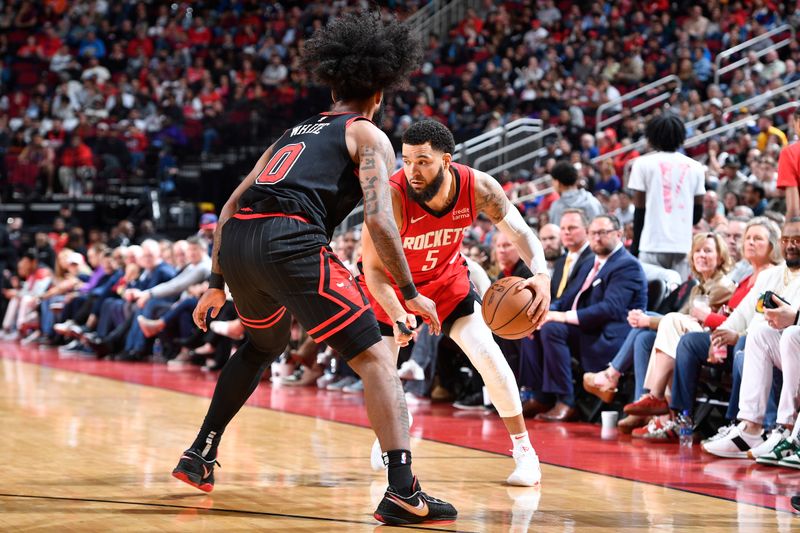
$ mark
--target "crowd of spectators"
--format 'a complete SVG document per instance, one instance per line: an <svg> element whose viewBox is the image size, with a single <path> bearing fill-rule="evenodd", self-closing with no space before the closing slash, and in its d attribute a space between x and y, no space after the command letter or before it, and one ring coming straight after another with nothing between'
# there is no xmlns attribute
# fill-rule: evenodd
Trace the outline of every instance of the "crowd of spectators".
<svg viewBox="0 0 800 533"><path fill-rule="evenodd" d="M710 365L733 371L734 383L728 418L745 422L720 432L707 450L720 454L760 453L793 425L799 399L777 385L780 406L767 405L773 367L796 372L795 362L747 347L744 338L751 333L789 353L761 315L751 313L760 290L771 290L797 306L800 226L784 218L783 190L778 186L778 160L794 131L785 132L788 115L764 115L754 124L713 137L690 155L702 167L703 206L684 270L645 266L631 256L612 267L614 251L635 248L633 196L627 170L640 154L635 150L595 165L591 159L642 139L651 116L621 108L622 121L594 135L595 108L645 83L675 73L683 85L666 103L683 123L710 116L696 130L710 131L751 110L722 113L741 101L797 80L798 43L749 61L720 84L713 84L713 58L721 51L791 19L786 2L604 2L583 8L575 3L544 0L534 3L484 2L446 35L430 37L424 64L405 90L390 96L380 125L398 147L403 130L416 120L430 117L444 122L460 141L519 117L534 116L561 129L562 137L527 173L501 177L512 201L538 190L529 177L550 176L555 189L518 203L541 238L552 269L554 306L546 327L529 339L502 345L523 391L526 414L548 422L578 418L577 404L593 395L607 402L622 394L628 416L619 427L647 440L677 440L674 412L693 409L699 366ZM7 1L0 12L0 146L5 193L87 195L115 177L154 173L166 193L175 167L193 151L209 155L225 143L248 141L266 145L270 131L261 123L284 124L297 119L311 103L322 109L328 96L311 85L298 60L304 38L340 10L359 7L352 2L268 4L233 0L212 3L48 1L41 2ZM198 235L172 242L157 234L148 220L135 227L125 219L109 232L93 229L85 236L66 205L50 229L29 234L17 218L0 231L0 266L4 272L2 337L59 346L61 355L220 368L244 333L230 301L205 334L192 325L191 312L209 273L208 240L217 218L205 213ZM399 370L412 397L454 401L459 408L486 410L480 378L453 344L423 330ZM290 347L273 367L272 378L278 384L361 392L360 381L331 351L314 344L295 323ZM594 278L632 295L613 315L581 316L617 340L601 352L587 344L583 358L566 339L583 293ZM486 219L477 219L462 252L495 278L525 274L519 256ZM349 229L330 245L352 268L359 257L358 231ZM401 16L414 11L415 2L395 2ZM624 374L635 377L633 390L620 392ZM549 348L558 344L558 361L548 360ZM572 376L572 359L586 376ZM747 448L730 442L737 435Z"/></svg>
<svg viewBox="0 0 800 533"><path fill-rule="evenodd" d="M305 38L341 10L362 8L358 1L267 3L246 0L215 2L135 2L7 0L0 11L0 177L2 197L61 194L76 196L107 188L109 183L135 178L158 181L165 193L174 191L175 168L188 157L242 144L262 146L308 108L325 107L329 95L312 84L298 61ZM620 105L622 120L594 135L595 108L639 86L673 73L682 80L682 88L667 101L686 120L711 117L696 128L701 132L728 123L751 108L723 112L743 100L800 79L796 66L800 53L797 42L757 59L758 47L748 48L749 62L713 85L713 60L719 52L794 19L784 2L626 2L614 0L590 5L542 0L532 3L486 1L444 35L430 35L422 68L410 78L408 89L389 96L381 124L397 148L403 131L412 120L434 117L446 124L460 141L520 117L535 117L562 129L564 139L553 152L580 154L586 175L612 194L622 177L624 165L636 152L615 158L612 165L589 165L588 158L639 140L647 117ZM762 132L755 147L768 164L776 161L776 148L765 133L772 131L783 144L775 124L754 125L751 132L721 135L699 149L722 168L725 155L745 137ZM413 13L421 2L396 1L382 11L403 18ZM521 173L522 179L547 172L545 164ZM785 94L769 102L771 107L791 98Z"/></svg>

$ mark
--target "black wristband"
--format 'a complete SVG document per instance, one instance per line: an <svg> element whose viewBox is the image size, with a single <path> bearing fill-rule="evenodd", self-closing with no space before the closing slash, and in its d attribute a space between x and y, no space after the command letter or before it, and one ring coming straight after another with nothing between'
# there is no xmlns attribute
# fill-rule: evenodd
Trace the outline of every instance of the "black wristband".
<svg viewBox="0 0 800 533"><path fill-rule="evenodd" d="M218 273L212 272L209 277L208 281L209 285L209 288L213 289L217 289L224 290L225 281L222 275Z"/></svg>
<svg viewBox="0 0 800 533"><path fill-rule="evenodd" d="M398 287L405 301L407 301L417 297L419 294L413 282L402 287Z"/></svg>

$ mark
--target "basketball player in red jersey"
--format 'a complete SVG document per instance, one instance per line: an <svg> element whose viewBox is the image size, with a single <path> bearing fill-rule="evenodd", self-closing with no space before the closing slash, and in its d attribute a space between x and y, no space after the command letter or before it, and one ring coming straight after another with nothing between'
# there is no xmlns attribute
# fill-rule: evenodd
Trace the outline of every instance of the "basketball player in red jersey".
<svg viewBox="0 0 800 533"><path fill-rule="evenodd" d="M542 245L494 178L487 174L452 161L451 155L455 149L452 133L438 121L426 120L414 124L404 133L402 149L403 167L390 178L393 214L400 231L401 241L416 288L436 303L444 332L454 340L469 358L484 380L491 398L511 437L516 468L506 481L511 485L534 486L540 483L541 475L538 458L530 442L523 418L520 398L514 375L481 315L479 307L480 298L471 287L466 262L459 252L464 234L479 213L483 212L515 245L534 274L518 290L529 288L534 292L534 299L528 311L528 317L535 326L541 323L550 304L550 282ZM396 358L400 346L407 345L411 338L410 330L416 326L414 311L402 303L401 294L384 262L369 227L362 234L362 266L371 304L377 316L386 345L391 348ZM381 468L387 457L375 443L371 460L374 469Z"/></svg>
<svg viewBox="0 0 800 533"><path fill-rule="evenodd" d="M303 63L321 81L332 88L333 111L315 115L286 131L262 156L222 209L214 236L210 288L198 302L193 318L204 331L209 309L213 318L225 302L224 282L229 286L238 314L247 331L247 340L222 370L206 418L194 443L185 451L172 475L208 493L213 487L213 473L221 433L258 384L262 370L284 350L289 341L291 313L316 342L324 342L337 351L362 378L369 419L383 449L388 449L389 487L373 516L387 525L451 521L458 515L452 504L427 496L412 473L407 414L403 391L390 350L382 343L377 321L357 283L328 246L334 230L363 197L365 222L389 271L398 283L406 306L431 321L433 330L441 328L433 302L417 292L401 249L398 230L391 214L388 172L396 163L388 137L371 122L382 102L384 90L398 86L418 64L422 48L405 24L383 22L377 14L350 14L334 20L305 43Z"/></svg>

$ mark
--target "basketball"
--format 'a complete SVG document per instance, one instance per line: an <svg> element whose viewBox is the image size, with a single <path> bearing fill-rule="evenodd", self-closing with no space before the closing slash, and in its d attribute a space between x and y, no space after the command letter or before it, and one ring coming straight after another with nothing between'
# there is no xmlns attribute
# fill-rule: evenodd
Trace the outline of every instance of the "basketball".
<svg viewBox="0 0 800 533"><path fill-rule="evenodd" d="M525 281L522 277L512 276L497 280L491 285L484 295L482 306L482 317L493 333L503 338L511 340L523 338L531 333L534 327L527 315L527 311L534 298L533 292L529 290L516 291L516 286Z"/></svg>

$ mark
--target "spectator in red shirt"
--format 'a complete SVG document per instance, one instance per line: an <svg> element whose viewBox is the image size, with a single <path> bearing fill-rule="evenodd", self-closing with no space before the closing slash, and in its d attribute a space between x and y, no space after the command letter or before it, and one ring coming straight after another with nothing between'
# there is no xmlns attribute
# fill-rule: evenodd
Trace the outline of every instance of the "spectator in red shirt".
<svg viewBox="0 0 800 533"><path fill-rule="evenodd" d="M147 35L145 28L139 27L136 32L136 37L129 41L126 51L128 57L131 58L135 57L142 53L148 58L152 57L154 50L154 46L152 40Z"/></svg>
<svg viewBox="0 0 800 533"><path fill-rule="evenodd" d="M28 35L25 44L20 47L17 52L17 56L21 58L30 58L32 59L37 57L38 45L35 35Z"/></svg>
<svg viewBox="0 0 800 533"><path fill-rule="evenodd" d="M190 85L200 84L208 71L205 67L204 58L200 57L196 57L192 66L187 68L185 76L187 82Z"/></svg>
<svg viewBox="0 0 800 533"><path fill-rule="evenodd" d="M460 23L457 31L459 35L467 37L471 35L479 34L483 31L484 21L477 14L473 8L468 8L466 16Z"/></svg>
<svg viewBox="0 0 800 533"><path fill-rule="evenodd" d="M94 165L94 157L91 148L83 142L80 136L73 134L68 145L61 154L61 166L58 172L63 191L71 197L77 197L84 193L91 193L92 187L92 180L96 174L96 169Z"/></svg>
<svg viewBox="0 0 800 533"><path fill-rule="evenodd" d="M64 143L66 135L62 120L55 118L53 122L51 129L46 133L45 137L48 144L55 151L59 150Z"/></svg>
<svg viewBox="0 0 800 533"><path fill-rule="evenodd" d="M207 47L211 44L212 36L210 30L205 26L202 17L198 17L194 20L193 27L188 32L188 37L189 43L192 47L199 48L197 47L203 48Z"/></svg>
<svg viewBox="0 0 800 533"><path fill-rule="evenodd" d="M596 136L600 155L602 155L617 150L623 146L617 140L617 134L615 130L609 127L600 132Z"/></svg>
<svg viewBox="0 0 800 533"><path fill-rule="evenodd" d="M781 150L778 165L778 179L777 186L780 188L785 188L787 210L786 215L787 220L800 216L800 142L795 142ZM795 110L791 118L791 124L796 135L800 136L800 105Z"/></svg>
<svg viewBox="0 0 800 533"><path fill-rule="evenodd" d="M145 152L148 146L148 139L144 132L131 123L125 133L125 143L131 157L131 169L138 169L145 157Z"/></svg>
<svg viewBox="0 0 800 533"><path fill-rule="evenodd" d="M44 178L46 185L46 196L49 197L53 191L53 180L54 174L55 152L45 143L41 134L35 133L32 138L31 143L23 149L19 156L18 160L19 164L15 170L16 176L13 181L26 187L36 189L39 176Z"/></svg>
<svg viewBox="0 0 800 533"><path fill-rule="evenodd" d="M49 61L56 53L62 45L62 41L51 24L47 22L44 26L44 34L39 37L39 47L38 51L40 58Z"/></svg>

